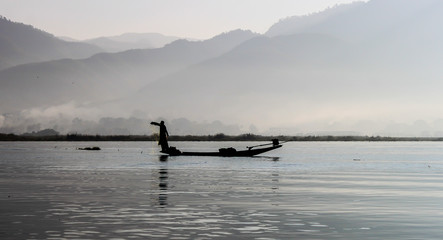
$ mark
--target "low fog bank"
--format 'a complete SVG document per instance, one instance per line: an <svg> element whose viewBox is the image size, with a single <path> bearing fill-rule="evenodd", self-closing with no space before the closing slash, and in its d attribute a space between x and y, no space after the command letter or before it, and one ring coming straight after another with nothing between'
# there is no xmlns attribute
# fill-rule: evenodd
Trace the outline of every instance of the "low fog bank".
<svg viewBox="0 0 443 240"><path fill-rule="evenodd" d="M149 124L152 121L159 121L164 120L171 135L211 135L221 133L229 135L236 135L248 133L254 134L267 135L308 136L308 135L323 136L329 135L336 136L379 136L402 137L443 137L443 119L438 119L431 121L420 120L396 121L388 119L370 120L337 118L335 119L300 115L298 120L305 118L306 121L300 121L296 124L262 125L260 118L253 123L240 122L233 124L216 120L212 121L204 120L195 121L184 118L175 118L169 117L163 118L153 117L139 110L125 116L110 116L105 114L98 109L77 105L73 103L63 105L44 108L37 108L25 110L18 113L0 115L0 133L9 134L23 134L37 132L47 129L52 129L61 134L116 135L150 135L158 132L158 128Z"/></svg>
<svg viewBox="0 0 443 240"><path fill-rule="evenodd" d="M48 122L40 122L36 119L29 118L25 119L10 115L0 117L1 122L0 133L9 134L24 134L38 132L47 129L52 129L61 134L70 134L101 135L150 135L158 132L158 128L151 127L149 123L154 120L150 119L143 119L132 117L127 118L111 117L104 117L97 120L86 120L78 118L70 119L61 118L52 120ZM194 122L183 118L181 119L175 119L165 122L171 135L205 135L221 133L225 133L231 135L235 135L241 132L240 128L236 125L225 125L219 121L209 122Z"/></svg>
<svg viewBox="0 0 443 240"><path fill-rule="evenodd" d="M191 121L184 118L173 119L169 120L161 118L147 118L143 112L135 111L132 116L124 117L113 116L99 117L99 110L78 107L74 109L72 104L65 105L43 109L37 109L25 110L19 113L0 115L0 133L9 134L20 134L33 133L48 129L52 129L61 134L69 134L106 135L150 135L158 132L158 128L149 124L152 121L165 121L170 135L204 135L222 133L234 135L243 132L238 125L228 125L218 121L206 122L208 121L201 122Z"/></svg>

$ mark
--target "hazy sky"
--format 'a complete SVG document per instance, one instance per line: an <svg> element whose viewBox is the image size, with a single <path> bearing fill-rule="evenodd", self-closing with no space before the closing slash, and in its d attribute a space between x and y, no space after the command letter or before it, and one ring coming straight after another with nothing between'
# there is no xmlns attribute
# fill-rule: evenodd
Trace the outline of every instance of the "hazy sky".
<svg viewBox="0 0 443 240"><path fill-rule="evenodd" d="M209 38L224 32L240 28L247 29L260 33L266 32L271 25L288 16L303 15L319 11L337 4L352 2L356 0L0 0L0 15L17 22L21 22L32 25L57 36L66 36L81 40L95 37L117 35L127 32L154 32L181 37L204 39Z"/></svg>

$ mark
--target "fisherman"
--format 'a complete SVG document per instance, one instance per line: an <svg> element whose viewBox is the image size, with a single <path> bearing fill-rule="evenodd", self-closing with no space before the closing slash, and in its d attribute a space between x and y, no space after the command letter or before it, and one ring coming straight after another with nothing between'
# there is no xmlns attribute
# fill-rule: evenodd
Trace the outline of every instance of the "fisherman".
<svg viewBox="0 0 443 240"><path fill-rule="evenodd" d="M159 123L155 122L152 122L149 124L158 126L160 127L159 136L159 140L158 145L161 145L162 151L163 152L167 153L169 151L168 138L169 135L166 127L163 120Z"/></svg>

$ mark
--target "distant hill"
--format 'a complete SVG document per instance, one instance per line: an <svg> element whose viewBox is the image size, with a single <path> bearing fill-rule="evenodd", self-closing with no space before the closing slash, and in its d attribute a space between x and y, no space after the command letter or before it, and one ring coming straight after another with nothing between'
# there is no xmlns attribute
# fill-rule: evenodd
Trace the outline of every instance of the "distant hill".
<svg viewBox="0 0 443 240"><path fill-rule="evenodd" d="M365 7L365 2L355 2L348 4L336 5L335 7L329 8L321 12L314 13L309 15L301 16L294 16L285 18L281 20L277 23L271 26L269 30L264 35L271 37L286 35L291 35L299 33L310 32L317 26L329 23L332 19L339 18L352 12L361 7Z"/></svg>
<svg viewBox="0 0 443 240"><path fill-rule="evenodd" d="M102 49L93 45L84 43L68 42L59 39L50 34L35 28L29 25L14 22L9 20L4 17L0 17L0 70L10 67L22 64L66 58L70 58L77 59L89 57L97 53L102 52Z"/></svg>
<svg viewBox="0 0 443 240"><path fill-rule="evenodd" d="M52 136L56 136L60 134L60 133L52 129L46 129L35 132L35 131L28 133L24 133L23 136L30 136L37 137Z"/></svg>
<svg viewBox="0 0 443 240"><path fill-rule="evenodd" d="M119 52L134 49L145 49L160 48L174 41L179 39L178 37L168 36L156 33L128 33L117 36L103 37L97 38L83 41L85 42L96 45L108 52Z"/></svg>
<svg viewBox="0 0 443 240"><path fill-rule="evenodd" d="M239 30L223 34L206 41L194 41L178 40L158 49L133 50L117 53L104 53L82 60L69 59L23 65L0 71L0 112L18 112L17 115L0 114L0 122L24 126L45 122L42 127L64 132L52 125L71 124L92 125L71 117L81 115L91 119L93 115L118 117L137 116L171 119L183 117L189 119L209 122L219 120L226 124L237 124L252 129L271 127L286 130L280 134L294 134L302 132L355 132L396 136L443 136L442 96L443 34L439 26L443 19L443 0L373 0L368 2L334 7L323 12L303 17L289 17L277 23L263 36Z"/></svg>
<svg viewBox="0 0 443 240"><path fill-rule="evenodd" d="M271 38L260 36L245 42L231 51L216 58L194 65L149 84L138 93L127 99L127 106L142 108L138 103L159 102L148 106L150 113L154 115L163 115L167 111L172 111L179 116L183 115L193 119L202 118L204 113L208 113L216 119L222 119L228 116L236 122L243 122L249 119L266 120L276 116L295 117L295 113L291 113L288 109L295 109L305 104L308 99L311 103L327 101L331 97L343 94L347 87L337 89L336 84L352 84L355 79L351 79L354 73L345 73L346 65L355 63L357 56L352 55L354 48L342 40L325 35L311 34L297 34L299 35L282 36Z"/></svg>
<svg viewBox="0 0 443 240"><path fill-rule="evenodd" d="M301 17L297 16L286 18L275 24L269 29L266 35L271 37L276 36L298 34L302 33L321 34L326 34L347 41L359 44L371 42L379 38L388 37L401 29L405 31L409 31L410 37L421 34L418 29L407 29L418 25L428 24L423 30L436 35L437 31L428 28L435 25L441 18L437 12L441 12L442 2L438 0L423 0L419 1L413 0L372 0L366 3L358 2L335 6L324 11Z"/></svg>
<svg viewBox="0 0 443 240"><path fill-rule="evenodd" d="M130 104L160 101L161 105L152 105L147 109L154 115L186 116L191 119L204 119L208 112L213 119L229 119L234 122L261 122L265 124L297 125L302 129L342 130L379 131L385 131L395 136L400 131L414 132L415 126L408 129L391 127L384 129L369 120L360 123L358 119L372 119L396 121L414 121L422 116L440 118L435 104L443 100L439 90L443 88L441 64L443 64L443 32L439 30L439 23L443 21L443 2L436 0L415 1L411 0L374 0L367 3L358 3L337 7L324 12L304 17L303 23L290 19L279 23L267 33L274 37L257 37L246 42L226 54L172 74L146 86L139 94L131 96ZM320 14L325 14L326 18L319 18Z"/></svg>
<svg viewBox="0 0 443 240"><path fill-rule="evenodd" d="M65 103L71 101L75 101L79 103L88 102L100 102L107 101L130 95L145 85L167 75L208 59L216 57L230 50L243 42L256 36L253 32L237 30L217 36L205 41L196 41L178 40L159 49L132 50L118 53L102 53L86 59L78 60L67 59L23 65L7 69L0 72L0 108L4 112L11 112L34 107L47 107L57 103Z"/></svg>

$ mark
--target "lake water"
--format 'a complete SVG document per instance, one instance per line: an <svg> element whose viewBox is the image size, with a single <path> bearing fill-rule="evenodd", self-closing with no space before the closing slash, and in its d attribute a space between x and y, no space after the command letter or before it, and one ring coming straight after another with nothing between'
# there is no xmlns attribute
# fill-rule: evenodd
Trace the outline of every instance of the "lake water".
<svg viewBox="0 0 443 240"><path fill-rule="evenodd" d="M251 158L195 157L163 157L158 154L158 146L152 142L0 142L0 239L365 239L441 239L443 235L443 142L289 142L279 149ZM181 150L206 151L232 146L238 149L260 143L236 142L171 142ZM80 151L77 147L100 146L102 151Z"/></svg>

